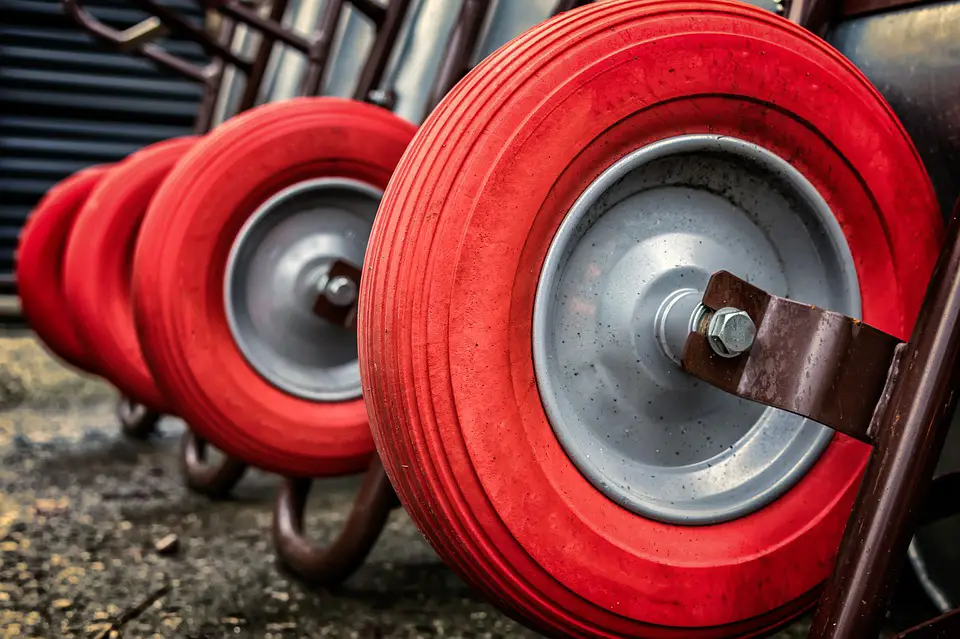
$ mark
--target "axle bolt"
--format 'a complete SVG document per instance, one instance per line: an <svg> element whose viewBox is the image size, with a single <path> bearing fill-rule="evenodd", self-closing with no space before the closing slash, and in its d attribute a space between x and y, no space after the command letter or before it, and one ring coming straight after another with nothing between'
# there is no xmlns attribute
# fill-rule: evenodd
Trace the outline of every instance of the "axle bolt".
<svg viewBox="0 0 960 639"><path fill-rule="evenodd" d="M358 289L356 283L350 278L343 276L336 276L329 279L324 288L324 294L331 303L340 306L349 306L357 299Z"/></svg>
<svg viewBox="0 0 960 639"><path fill-rule="evenodd" d="M725 307L716 311L710 319L706 335L710 345L714 352L723 357L735 357L750 349L754 342L756 335L756 326L750 316L743 310L731 307Z"/></svg>

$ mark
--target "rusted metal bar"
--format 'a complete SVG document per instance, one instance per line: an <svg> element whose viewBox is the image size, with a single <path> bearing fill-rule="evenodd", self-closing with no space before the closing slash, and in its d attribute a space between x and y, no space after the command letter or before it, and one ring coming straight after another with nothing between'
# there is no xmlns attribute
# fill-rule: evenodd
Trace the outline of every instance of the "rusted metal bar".
<svg viewBox="0 0 960 639"><path fill-rule="evenodd" d="M310 40L295 33L278 22L262 16L254 9L248 8L239 2L231 1L218 5L217 9L225 16L233 19L239 23L249 26L304 53L309 50ZM138 0L142 2L152 2L152 0Z"/></svg>
<svg viewBox="0 0 960 639"><path fill-rule="evenodd" d="M431 89L427 103L427 112L432 111L442 99L466 74L479 37L480 31L490 6L490 0L464 0L436 77Z"/></svg>
<svg viewBox="0 0 960 639"><path fill-rule="evenodd" d="M955 639L960 636L960 609L955 609L931 620L918 625L896 635L895 639Z"/></svg>
<svg viewBox="0 0 960 639"><path fill-rule="evenodd" d="M329 61L330 55L343 9L344 0L328 0L320 17L314 36L307 52L308 64L301 86L300 94L305 95L314 95L320 92Z"/></svg>
<svg viewBox="0 0 960 639"><path fill-rule="evenodd" d="M754 344L747 353L735 358L722 357L713 351L704 333L691 333L685 344L682 362L685 371L715 386L744 398L811 418L832 428L868 443L873 439L871 424L878 399L883 391L899 340L859 321L835 312L771 295L724 270L711 276L703 298L703 305L712 310L733 307L746 311L758 328Z"/></svg>
<svg viewBox="0 0 960 639"><path fill-rule="evenodd" d="M222 44L203 29L192 24L177 12L153 0L134 0L142 9L152 17L157 19L171 32L195 42L202 47L208 55L222 58L246 72L250 70L250 62L242 59L234 54L227 45Z"/></svg>
<svg viewBox="0 0 960 639"><path fill-rule="evenodd" d="M263 32L251 68L245 79L244 90L238 106L238 111L241 112L253 107L256 103L259 92L276 39L271 33ZM270 7L269 20L278 23L282 20L288 4L288 0L273 0Z"/></svg>
<svg viewBox="0 0 960 639"><path fill-rule="evenodd" d="M279 490L275 502L273 532L277 552L282 564L303 580L312 585L333 586L342 583L362 565L385 526L391 510L399 506L399 502L379 459L375 455L366 473L350 514L342 531L328 548L317 548L304 534L304 513L312 479L286 478Z"/></svg>
<svg viewBox="0 0 960 639"><path fill-rule="evenodd" d="M214 499L226 498L243 476L247 468L247 464L226 455L218 464L211 464L207 462L206 454L207 442L188 429L184 434L181 441L181 469L186 481L187 486L194 491Z"/></svg>
<svg viewBox="0 0 960 639"><path fill-rule="evenodd" d="M160 414L122 395L117 402L116 414L121 427L121 431L124 435L133 439L144 440L154 433L161 416Z"/></svg>
<svg viewBox="0 0 960 639"><path fill-rule="evenodd" d="M383 5L373 0L351 0L352 5L374 23L378 27L383 23L386 17L386 10Z"/></svg>
<svg viewBox="0 0 960 639"><path fill-rule="evenodd" d="M843 539L834 572L826 585L810 634L813 639L845 639L877 636L896 580L919 516L919 507L926 494L952 418L955 411L960 370L960 222L956 211L912 335L894 372L890 400L879 416L875 448L866 469L859 493Z"/></svg>
<svg viewBox="0 0 960 639"><path fill-rule="evenodd" d="M410 4L411 0L390 0L382 20L377 29L377 33L366 62L361 72L354 95L355 99L365 101L370 97L371 92L379 86L381 82L392 51Z"/></svg>
<svg viewBox="0 0 960 639"><path fill-rule="evenodd" d="M141 56L152 61L157 64L189 79L199 82L204 82L207 76L207 70L203 67L187 61L172 54L156 44L144 40L142 34L138 36L132 36L108 26L96 18L85 9L79 0L62 0L65 12L87 31L94 36L121 50Z"/></svg>
<svg viewBox="0 0 960 639"><path fill-rule="evenodd" d="M207 132L213 127L217 101L222 87L226 63L222 58L216 58L208 65L206 77L203 82L203 92L200 105L195 120L194 129L197 134L203 134ZM219 25L218 34L219 41L226 44L230 43L236 31L236 23L231 20L223 19Z"/></svg>

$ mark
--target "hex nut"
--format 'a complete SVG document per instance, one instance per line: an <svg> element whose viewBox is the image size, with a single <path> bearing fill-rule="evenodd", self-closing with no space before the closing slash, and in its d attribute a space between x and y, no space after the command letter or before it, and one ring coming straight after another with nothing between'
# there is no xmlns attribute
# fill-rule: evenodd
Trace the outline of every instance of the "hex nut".
<svg viewBox="0 0 960 639"><path fill-rule="evenodd" d="M711 318L707 330L707 337L713 351L722 357L735 357L750 349L755 341L757 329L749 314L739 308L725 307L716 311Z"/></svg>

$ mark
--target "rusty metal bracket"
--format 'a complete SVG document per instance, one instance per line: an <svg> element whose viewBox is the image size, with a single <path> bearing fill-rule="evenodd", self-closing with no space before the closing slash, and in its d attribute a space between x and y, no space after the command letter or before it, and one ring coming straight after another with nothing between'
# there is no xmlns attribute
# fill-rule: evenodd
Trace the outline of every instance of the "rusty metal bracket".
<svg viewBox="0 0 960 639"><path fill-rule="evenodd" d="M691 333L685 345L682 362L685 371L732 394L810 418L848 435L869 443L873 441L872 420L901 340L849 317L820 308L769 294L726 271L720 271L711 277L703 297L703 305L712 310L733 307L746 311L757 326L757 335L752 348L741 357L727 358L715 354L704 334Z"/></svg>
<svg viewBox="0 0 960 639"><path fill-rule="evenodd" d="M960 206L950 226L911 337L906 344L850 318L772 296L723 271L712 277L703 303L710 308L733 306L746 310L759 328L753 348L735 359L714 357L703 335L691 332L684 348L683 365L686 371L739 396L804 415L871 444L873 448L840 548L836 566L826 585L809 635L813 639L858 639L878 636L885 611L915 528L920 521L937 515L929 500L932 476L957 406L960 366ZM907 633L911 637L956 636L957 613L951 613ZM936 504L945 513L956 506Z"/></svg>
<svg viewBox="0 0 960 639"><path fill-rule="evenodd" d="M126 436L133 439L144 440L156 432L156 428L161 415L155 411L151 410L127 397L121 396L118 400L116 408L116 414L121 427L121 432Z"/></svg>
<svg viewBox="0 0 960 639"><path fill-rule="evenodd" d="M189 488L198 493L214 499L222 499L228 497L233 489L243 476L247 468L246 464L232 457L226 457L217 464L208 464L206 457L207 442L188 429L184 434L181 441L181 469Z"/></svg>
<svg viewBox="0 0 960 639"><path fill-rule="evenodd" d="M400 504L379 458L375 456L366 472L346 524L336 539L326 548L319 548L304 535L304 514L312 480L303 478L286 478L277 493L274 511L273 534L278 557L282 565L308 584L329 587L338 585L348 578L363 564L386 525L390 512Z"/></svg>

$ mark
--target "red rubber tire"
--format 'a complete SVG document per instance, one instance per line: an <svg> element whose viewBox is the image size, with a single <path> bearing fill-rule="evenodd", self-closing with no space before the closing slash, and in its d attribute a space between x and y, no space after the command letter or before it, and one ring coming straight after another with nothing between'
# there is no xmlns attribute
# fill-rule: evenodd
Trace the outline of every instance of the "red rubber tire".
<svg viewBox="0 0 960 639"><path fill-rule="evenodd" d="M228 454L270 471L297 476L319 476L358 472L366 467L374 450L363 399L318 403L292 396L271 385L250 366L233 339L226 317L223 299L225 267L231 245L243 225L260 204L279 191L302 180L324 177L354 178L383 190L416 128L385 110L358 102L329 98L304 98L260 107L234 118L207 135L178 164L152 202L136 252L134 274L134 298L137 323L146 357L160 384L198 434Z"/></svg>
<svg viewBox="0 0 960 639"><path fill-rule="evenodd" d="M170 413L170 406L157 386L143 357L134 322L131 294L133 255L141 225L151 199L176 162L195 144L197 138L187 137L156 143L136 152L110 170L90 194L71 231L64 260L64 292L77 331L95 359L98 370L126 396L155 412Z"/></svg>
<svg viewBox="0 0 960 639"><path fill-rule="evenodd" d="M535 27L488 58L454 89L422 126L384 195L366 257L359 318L361 376L378 450L403 504L440 555L509 613L547 634L584 637L729 637L763 634L809 605L831 568L869 449L845 436L836 436L810 472L782 497L751 515L717 525L679 526L651 521L620 507L594 487L567 458L545 416L534 376L531 333L534 294L543 260L558 225L587 184L624 155L649 143L679 134L712 133L744 138L786 158L818 189L840 221L857 265L864 321L902 337L909 333L938 252L943 227L929 180L911 142L881 96L850 63L815 36L767 12L740 3L646 2L598 2Z"/></svg>
<svg viewBox="0 0 960 639"><path fill-rule="evenodd" d="M51 352L73 367L92 374L98 374L96 363L80 338L68 312L69 305L63 293L64 257L70 232L80 211L91 192L108 170L109 166L96 166L78 172L60 182L48 191L30 214L21 233L17 250L16 273L22 310L31 327Z"/></svg>

